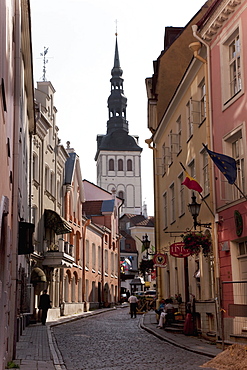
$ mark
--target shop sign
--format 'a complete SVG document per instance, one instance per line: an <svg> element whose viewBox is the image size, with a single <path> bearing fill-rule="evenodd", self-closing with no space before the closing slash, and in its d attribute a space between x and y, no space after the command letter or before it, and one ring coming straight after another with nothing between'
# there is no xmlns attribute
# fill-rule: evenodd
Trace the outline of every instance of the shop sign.
<svg viewBox="0 0 247 370"><path fill-rule="evenodd" d="M170 245L170 255L174 257L180 258L184 258L189 256L191 255L191 251L189 249L185 249L184 246L184 242L178 242L176 243L172 243L174 244Z"/></svg>
<svg viewBox="0 0 247 370"><path fill-rule="evenodd" d="M167 256L164 254L159 253L157 254L153 257L154 267L166 267L167 261Z"/></svg>

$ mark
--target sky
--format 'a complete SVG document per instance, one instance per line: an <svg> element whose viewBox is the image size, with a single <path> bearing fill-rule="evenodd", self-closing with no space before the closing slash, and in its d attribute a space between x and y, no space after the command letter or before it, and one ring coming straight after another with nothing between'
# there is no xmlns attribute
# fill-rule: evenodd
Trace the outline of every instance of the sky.
<svg viewBox="0 0 247 370"><path fill-rule="evenodd" d="M31 8L32 40L34 76L34 84L43 79L43 58L40 54L44 52L44 48L49 48L46 57L46 80L51 82L55 89L54 104L58 110L56 123L59 129L58 135L62 143L66 148L66 142L70 140L70 146L74 148L80 159L82 178L96 184L96 163L94 159L97 148L96 138L98 134L106 134L108 115L107 100L110 94L110 80L114 59L116 32L117 31L120 65L123 71L124 86L124 92L127 99L127 109L126 114L129 125L129 135L139 135L139 144L143 149L141 157L142 167L142 201L147 204L147 211L149 216L154 216L152 151L144 141L152 136L147 127L147 99L145 79L153 75L153 61L157 59L163 49L165 26L182 27L186 25L206 1L202 0L178 0L174 1L160 0L30 0Z"/></svg>

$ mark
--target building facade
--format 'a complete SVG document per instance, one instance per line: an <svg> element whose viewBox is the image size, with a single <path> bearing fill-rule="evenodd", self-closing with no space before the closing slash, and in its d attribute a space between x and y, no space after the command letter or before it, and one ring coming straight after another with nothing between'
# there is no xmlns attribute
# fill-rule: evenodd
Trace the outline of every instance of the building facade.
<svg viewBox="0 0 247 370"><path fill-rule="evenodd" d="M215 304L215 297L220 296L216 286L217 278L217 258L215 238L215 224L213 200L214 193L207 154L203 145L210 143L210 116L209 112L207 58L205 51L199 57L195 48L191 26L201 19L210 7L212 1L208 1L188 23L184 29L166 27L164 50L154 64L154 76L146 81L148 96L148 124L153 136L147 142L153 151L154 159L155 213L155 232L157 253L166 254L166 264L161 267L157 267L157 282L159 298L174 297L181 294L184 304L184 314L190 305L194 307L193 316L196 331L208 338L217 336L218 309ZM186 253L183 240L190 233L200 234L203 238L209 237L211 244L211 253L206 256L202 250L196 253ZM196 222L190 214L187 204L195 201L201 204L200 213ZM203 190L199 192L187 187L183 183L187 175L197 180Z"/></svg>
<svg viewBox="0 0 247 370"><path fill-rule="evenodd" d="M246 242L247 238L246 209L246 152L246 65L247 42L246 33L247 1L231 1L215 1L205 16L196 25L194 33L210 60L212 125L211 148L215 152L227 155L234 159L236 164L235 180L233 184L228 181L221 171L214 164L212 169L215 191L215 212L217 216L217 248L219 263L219 280L221 288L221 307L224 336L227 341L243 340L246 323L247 303L246 299L247 287L247 257Z"/></svg>

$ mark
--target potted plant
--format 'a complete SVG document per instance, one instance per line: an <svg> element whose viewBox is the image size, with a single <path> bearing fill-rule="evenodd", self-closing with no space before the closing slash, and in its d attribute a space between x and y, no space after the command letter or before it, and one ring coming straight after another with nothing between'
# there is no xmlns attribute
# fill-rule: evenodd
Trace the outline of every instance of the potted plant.
<svg viewBox="0 0 247 370"><path fill-rule="evenodd" d="M202 249L202 254L206 257L211 253L211 249L212 245L211 236L206 234L204 234L201 232L193 231L189 231L189 232L183 235L184 248L190 250L192 256L193 254L198 255Z"/></svg>

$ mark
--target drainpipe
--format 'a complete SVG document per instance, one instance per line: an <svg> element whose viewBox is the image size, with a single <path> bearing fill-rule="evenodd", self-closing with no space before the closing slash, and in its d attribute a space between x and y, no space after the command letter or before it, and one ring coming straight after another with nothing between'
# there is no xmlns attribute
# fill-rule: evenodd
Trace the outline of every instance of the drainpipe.
<svg viewBox="0 0 247 370"><path fill-rule="evenodd" d="M200 44L198 43L194 43L189 46L194 52L194 57L202 61L206 66L205 74L206 78L206 89L208 95L207 112L208 116L207 135L207 141L210 147L213 148L212 125L212 103L211 84L211 80L210 57L211 57L209 45L197 34L198 26L196 25L192 25L192 32L194 37L202 44L206 47L207 53L207 62L198 54L198 47L194 44ZM217 307L220 303L220 286L219 263L218 240L217 230L214 223L213 234L213 238L215 246L214 250L215 266L214 272L216 288L214 285L214 294ZM212 195L212 201L211 206L215 215L216 213L216 206L215 183L215 179L213 171L213 166L211 161L209 162L210 170L210 178L213 190ZM220 315L216 308L216 312L217 316ZM218 317L217 321L218 323Z"/></svg>
<svg viewBox="0 0 247 370"><path fill-rule="evenodd" d="M157 287L158 297L157 302L161 302L160 301L162 297L162 281L161 274L162 268L160 267L156 267L156 275L158 278L156 282L157 282ZM157 253L161 253L160 246L159 222L155 222L155 252ZM149 148L153 150L153 164L154 172L155 170L157 161L156 160L157 151L155 147L155 145L152 138L144 140L148 145ZM159 194L158 189L158 182L157 182L155 177L155 173L154 174L154 184L155 194L158 195ZM156 196L154 200L155 206L154 208L155 214L154 216L156 220L156 212L157 208L156 204L160 202L158 196ZM153 143L153 145L150 144Z"/></svg>

